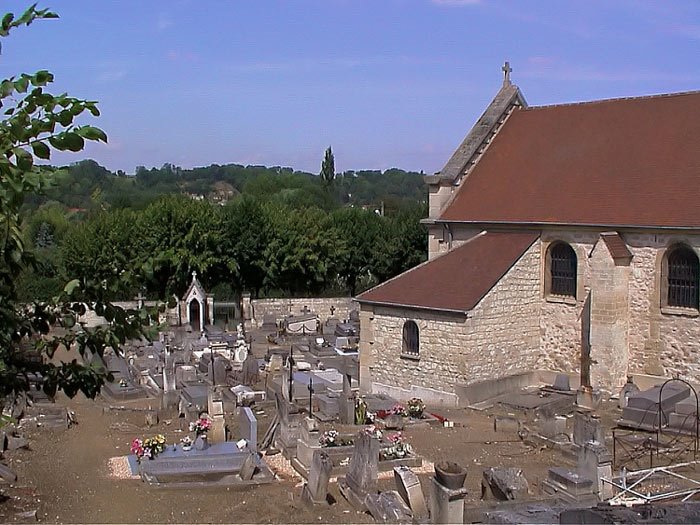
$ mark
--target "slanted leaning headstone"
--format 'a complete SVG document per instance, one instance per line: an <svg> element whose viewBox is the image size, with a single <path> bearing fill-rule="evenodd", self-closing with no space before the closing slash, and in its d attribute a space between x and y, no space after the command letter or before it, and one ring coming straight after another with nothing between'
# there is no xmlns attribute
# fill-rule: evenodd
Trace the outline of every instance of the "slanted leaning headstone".
<svg viewBox="0 0 700 525"><path fill-rule="evenodd" d="M485 468L483 472L481 499L494 499L502 501L521 499L527 497L529 490L529 485L521 470L523 469L515 468Z"/></svg>
<svg viewBox="0 0 700 525"><path fill-rule="evenodd" d="M360 432L355 440L355 444L347 475L337 481L342 495L358 510L366 511L365 499L367 494L373 494L377 492L379 448L379 441L364 432Z"/></svg>
<svg viewBox="0 0 700 525"><path fill-rule="evenodd" d="M327 504L328 484L333 466L333 462L326 452L319 449L314 452L308 478L308 482L304 484L302 491L302 501L308 504Z"/></svg>
<svg viewBox="0 0 700 525"><path fill-rule="evenodd" d="M239 475L243 481L248 481L252 480L259 467L259 455L255 452L251 451L247 456L243 463L240 470Z"/></svg>
<svg viewBox="0 0 700 525"><path fill-rule="evenodd" d="M425 499L419 478L409 467L403 466L398 466L394 468L394 477L398 492L412 511L414 518L418 520L425 520L428 516L428 511Z"/></svg>
<svg viewBox="0 0 700 525"><path fill-rule="evenodd" d="M239 410L239 425L241 437L246 440L248 449L255 452L257 451L257 420L252 410L248 407L241 407Z"/></svg>

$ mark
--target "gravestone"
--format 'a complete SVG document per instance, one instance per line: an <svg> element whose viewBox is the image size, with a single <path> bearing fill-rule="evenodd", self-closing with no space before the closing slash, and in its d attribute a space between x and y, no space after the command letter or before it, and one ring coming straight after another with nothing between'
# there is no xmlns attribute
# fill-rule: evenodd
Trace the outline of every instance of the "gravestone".
<svg viewBox="0 0 700 525"><path fill-rule="evenodd" d="M431 477L430 520L432 524L443 524L464 523L464 500L468 491L464 487L457 489L450 489L444 486L438 481L436 477Z"/></svg>
<svg viewBox="0 0 700 525"><path fill-rule="evenodd" d="M580 474L593 482L592 487L593 492L598 495L601 500L608 499L613 496L612 484L602 482L601 478L612 480L612 456L604 444L596 442L588 442L579 448L578 463L577 469Z"/></svg>
<svg viewBox="0 0 700 525"><path fill-rule="evenodd" d="M147 411L145 415L145 422L146 426L150 428L150 427L155 426L157 425L159 420L157 412L153 411Z"/></svg>
<svg viewBox="0 0 700 525"><path fill-rule="evenodd" d="M366 511L365 498L369 493L373 494L377 492L379 448L379 441L373 438L364 432L360 432L356 438L353 453L346 476L337 480L342 495L358 510Z"/></svg>
<svg viewBox="0 0 700 525"><path fill-rule="evenodd" d="M498 467L484 469L483 473L481 499L494 499L502 501L526 498L529 493L529 485L523 474L522 469L516 468L509 468Z"/></svg>
<svg viewBox="0 0 700 525"><path fill-rule="evenodd" d="M620 392L619 397L619 401L618 405L620 409L625 408L628 404L629 397L639 392L639 388L633 381L633 377L628 375L627 382L623 386Z"/></svg>
<svg viewBox="0 0 700 525"><path fill-rule="evenodd" d="M372 517L379 523L392 523L403 524L412 522L412 515L411 511L399 494L395 491L386 491L378 494L367 494L365 501L365 505Z"/></svg>
<svg viewBox="0 0 700 525"><path fill-rule="evenodd" d="M227 376L228 360L221 356L214 357L213 370L213 381L214 385L223 385L227 383Z"/></svg>
<svg viewBox="0 0 700 525"><path fill-rule="evenodd" d="M302 491L302 501L308 504L327 504L328 484L333 466L333 462L325 451L319 449L314 452L308 478L308 482L304 484Z"/></svg>
<svg viewBox="0 0 700 525"><path fill-rule="evenodd" d="M211 443L221 443L226 441L226 434L224 408L223 393L215 387L209 389L208 396L208 413L211 424L208 437Z"/></svg>
<svg viewBox="0 0 700 525"><path fill-rule="evenodd" d="M428 511L420 481L418 477L409 467L403 466L394 467L394 477L398 492L411 510L415 519L421 521L428 517Z"/></svg>
<svg viewBox="0 0 700 525"><path fill-rule="evenodd" d="M285 457L290 459L296 456L298 441L300 434L300 424L302 417L297 406L291 403L286 402L281 396L277 395L276 401L279 423L278 430L275 436L275 446L282 451Z"/></svg>
<svg viewBox="0 0 700 525"><path fill-rule="evenodd" d="M241 380L242 384L248 386L254 386L259 380L259 368L257 359L253 356L252 352L249 352L242 365Z"/></svg>
<svg viewBox="0 0 700 525"><path fill-rule="evenodd" d="M246 457L239 473L240 478L244 481L248 481L252 480L259 467L259 455L255 452L251 451Z"/></svg>
<svg viewBox="0 0 700 525"><path fill-rule="evenodd" d="M307 417L302 420L300 427L300 435L297 447L297 460L306 468L310 468L313 457L316 451L321 448L319 440L319 431L316 419Z"/></svg>
<svg viewBox="0 0 700 525"><path fill-rule="evenodd" d="M541 486L545 494L554 495L569 503L584 503L590 501L597 500L597 498L593 493L593 481L577 472L561 467L553 467L548 470L548 478L542 481Z"/></svg>
<svg viewBox="0 0 700 525"><path fill-rule="evenodd" d="M574 443L581 446L588 442L593 441L601 443L604 443L604 429L599 418L596 416L579 411L574 414L574 426L573 439Z"/></svg>
<svg viewBox="0 0 700 525"><path fill-rule="evenodd" d="M239 410L239 424L241 437L246 440L248 449L257 453L257 420L252 410L248 407L241 407Z"/></svg>
<svg viewBox="0 0 700 525"><path fill-rule="evenodd" d="M355 420L355 402L351 387L351 377L348 373L343 373L343 384L341 397L338 402L339 408L339 416L341 424L354 424Z"/></svg>
<svg viewBox="0 0 700 525"><path fill-rule="evenodd" d="M555 381L552 387L553 389L561 391L566 391L566 392L570 391L570 377L566 374L556 374Z"/></svg>
<svg viewBox="0 0 700 525"><path fill-rule="evenodd" d="M568 436L566 432L566 426L567 418L563 416L556 416L542 415L539 422L540 430L540 434L544 437L557 441L558 440L564 440L568 441Z"/></svg>

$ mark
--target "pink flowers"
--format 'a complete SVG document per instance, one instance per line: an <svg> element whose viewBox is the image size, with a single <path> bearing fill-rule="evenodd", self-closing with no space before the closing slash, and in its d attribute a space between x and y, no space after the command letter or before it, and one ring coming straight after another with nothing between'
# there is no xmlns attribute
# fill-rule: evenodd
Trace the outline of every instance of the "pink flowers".
<svg viewBox="0 0 700 525"><path fill-rule="evenodd" d="M136 455L138 458L143 457L144 453L143 443L141 439L137 438L136 438L132 441L130 450L132 454Z"/></svg>
<svg viewBox="0 0 700 525"><path fill-rule="evenodd" d="M207 432L211 427L211 421L207 418L201 417L195 422L190 423L189 430L194 432L198 436Z"/></svg>
<svg viewBox="0 0 700 525"><path fill-rule="evenodd" d="M392 415L396 415L404 417L408 416L408 413L403 405L399 404L396 404L390 409L389 413Z"/></svg>

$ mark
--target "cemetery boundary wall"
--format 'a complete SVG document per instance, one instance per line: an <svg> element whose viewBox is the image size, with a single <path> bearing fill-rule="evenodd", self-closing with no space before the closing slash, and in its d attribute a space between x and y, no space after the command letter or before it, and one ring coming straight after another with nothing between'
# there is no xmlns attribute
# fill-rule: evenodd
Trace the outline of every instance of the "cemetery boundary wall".
<svg viewBox="0 0 700 525"><path fill-rule="evenodd" d="M358 304L350 297L334 297L332 298L278 298L256 299L251 300L252 318L256 326L262 326L265 317L274 315L278 321L290 315L295 315L303 313L305 306L310 312L318 314L322 321L332 316L341 320L349 319L350 311L359 309ZM335 308L331 316L331 307Z"/></svg>

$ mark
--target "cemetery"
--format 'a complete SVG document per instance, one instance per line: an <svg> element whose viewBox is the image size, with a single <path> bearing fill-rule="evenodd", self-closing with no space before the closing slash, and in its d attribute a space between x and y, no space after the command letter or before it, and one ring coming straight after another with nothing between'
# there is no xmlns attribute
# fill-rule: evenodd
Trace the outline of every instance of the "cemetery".
<svg viewBox="0 0 700 525"><path fill-rule="evenodd" d="M99 516L111 515L114 521L250 521L337 521L395 523L578 523L591 518L647 519L633 514L636 504L683 519L697 515L695 497L700 491L696 388L677 378L659 384L648 377L631 376L617 396L607 396L589 385L586 367L579 376L563 374L524 374L471 384L462 390L459 407L431 406L419 398L400 399L360 390L358 355L352 351L361 331L356 311L343 320L298 304L298 310L265 315L264 321L241 317L234 331L206 324L198 332L182 320L163 327L157 341L133 340L121 356L93 357L94 364L112 371L114 378L96 402L49 398L33 391L22 403L4 408L18 422L3 429L2 491L17 506L12 514L3 514L4 521L97 519L98 514L75 514L77 502L88 501L96 486L109 499L129 498L118 513L98 504ZM36 479L34 468L83 472L66 453L77 453L74 436L91 440L88 463L99 471L77 487L71 506L50 497L60 489L45 478ZM47 463L37 449L56 459ZM280 504L272 507L264 503L273 497Z"/></svg>

